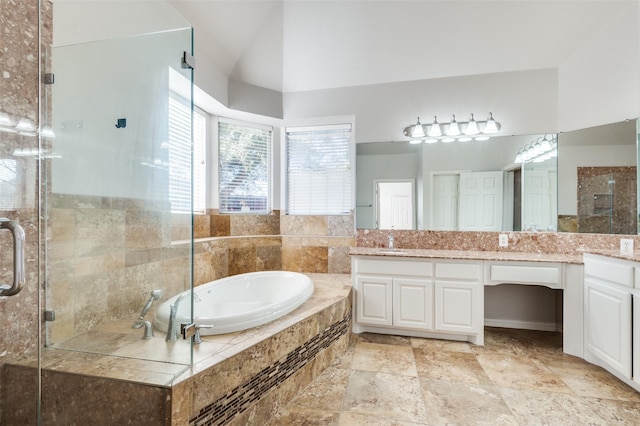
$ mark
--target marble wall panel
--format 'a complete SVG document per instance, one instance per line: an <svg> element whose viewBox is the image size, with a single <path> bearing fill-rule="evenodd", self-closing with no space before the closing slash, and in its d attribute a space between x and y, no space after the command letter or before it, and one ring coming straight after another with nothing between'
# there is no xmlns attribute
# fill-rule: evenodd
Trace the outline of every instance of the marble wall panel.
<svg viewBox="0 0 640 426"><path fill-rule="evenodd" d="M0 423L4 424L9 414L21 416L15 424L33 424L36 418L35 412L37 399L33 393L19 393L31 378L9 377L5 376L3 367L5 362L36 355L39 343L39 329L41 314L38 309L41 292L42 267L39 248L40 234L40 217L38 209L41 195L38 179L38 162L32 157L18 157L13 154L16 149L39 149L39 141L37 137L0 132L0 158L15 166L18 176L16 188L11 204L0 208L0 217L6 217L19 223L25 229L25 284L21 292L14 296L0 299L0 314L6 326L0 328L0 369L4 372L0 384ZM12 120L27 118L39 126L39 49L41 44L44 57L48 56L52 40L51 21L51 3L42 2L42 31L39 31L38 0L0 0L0 26L2 33L0 40L0 112L8 114ZM13 241L8 231L4 230L0 232L0 284L13 283ZM13 396L21 399L30 407L24 412L14 413L4 407L13 407L6 399Z"/></svg>

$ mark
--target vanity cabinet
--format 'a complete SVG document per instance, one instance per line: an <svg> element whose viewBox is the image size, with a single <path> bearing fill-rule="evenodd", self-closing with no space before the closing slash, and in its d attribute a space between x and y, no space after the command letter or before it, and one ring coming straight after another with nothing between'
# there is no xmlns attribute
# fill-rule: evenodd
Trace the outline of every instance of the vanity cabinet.
<svg viewBox="0 0 640 426"><path fill-rule="evenodd" d="M634 321L637 329L640 321L637 305L634 312L633 299L636 298L636 306L640 301L636 288L636 277L640 272L640 263L596 255L584 254L584 281L585 285L584 302L585 326L585 360L600 365L622 379L640 382L640 346L633 347Z"/></svg>
<svg viewBox="0 0 640 426"><path fill-rule="evenodd" d="M484 308L482 278L482 261L456 261L433 259L394 258L381 256L352 256L352 266L355 294L354 303L355 317L354 332L371 332L430 337L463 339L466 334L468 340L479 344L483 344L483 312Z"/></svg>

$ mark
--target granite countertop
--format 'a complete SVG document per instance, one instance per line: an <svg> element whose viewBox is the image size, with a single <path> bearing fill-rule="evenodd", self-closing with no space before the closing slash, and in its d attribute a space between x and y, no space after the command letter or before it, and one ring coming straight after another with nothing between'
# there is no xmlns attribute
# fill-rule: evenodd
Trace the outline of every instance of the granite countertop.
<svg viewBox="0 0 640 426"><path fill-rule="evenodd" d="M416 258L431 258L448 259L471 260L515 261L544 262L556 262L576 264L583 264L582 254L559 254L524 252L457 250L410 249L397 248L393 250L385 248L352 247L348 255L365 256L378 256L393 257Z"/></svg>
<svg viewBox="0 0 640 426"><path fill-rule="evenodd" d="M630 254L621 254L619 250L605 249L587 249L583 252L592 254L601 255L614 258L625 260L640 262L640 251L634 251Z"/></svg>

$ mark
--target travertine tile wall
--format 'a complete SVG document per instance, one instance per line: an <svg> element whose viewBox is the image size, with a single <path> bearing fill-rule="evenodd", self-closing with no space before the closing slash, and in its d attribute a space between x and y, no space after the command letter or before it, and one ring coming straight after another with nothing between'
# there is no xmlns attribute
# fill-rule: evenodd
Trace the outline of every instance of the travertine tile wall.
<svg viewBox="0 0 640 426"><path fill-rule="evenodd" d="M190 236L192 224L196 241L193 252L194 285L242 273L267 270L288 270L313 273L350 273L349 247L353 245L353 216L281 216L278 210L269 215L221 215L214 209L202 215L186 215L170 214L165 204L114 198L54 194L50 197L49 264L49 308L56 310L56 321L47 324L49 343L57 343L88 331L95 325L129 316L134 319L154 288L162 289L166 298L188 288L190 272Z"/></svg>

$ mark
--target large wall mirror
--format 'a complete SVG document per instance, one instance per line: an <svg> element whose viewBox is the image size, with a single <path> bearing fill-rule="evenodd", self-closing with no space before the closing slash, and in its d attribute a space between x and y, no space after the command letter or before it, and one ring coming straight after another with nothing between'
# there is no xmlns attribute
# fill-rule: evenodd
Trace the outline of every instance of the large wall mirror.
<svg viewBox="0 0 640 426"><path fill-rule="evenodd" d="M528 135L495 137L485 141L460 142L412 145L407 142L357 143L356 186L356 226L360 229L407 229L440 230L574 232L637 234L637 140L636 119L622 122L552 135ZM526 146L542 140L557 142L557 150L550 155L516 163L516 155Z"/></svg>

